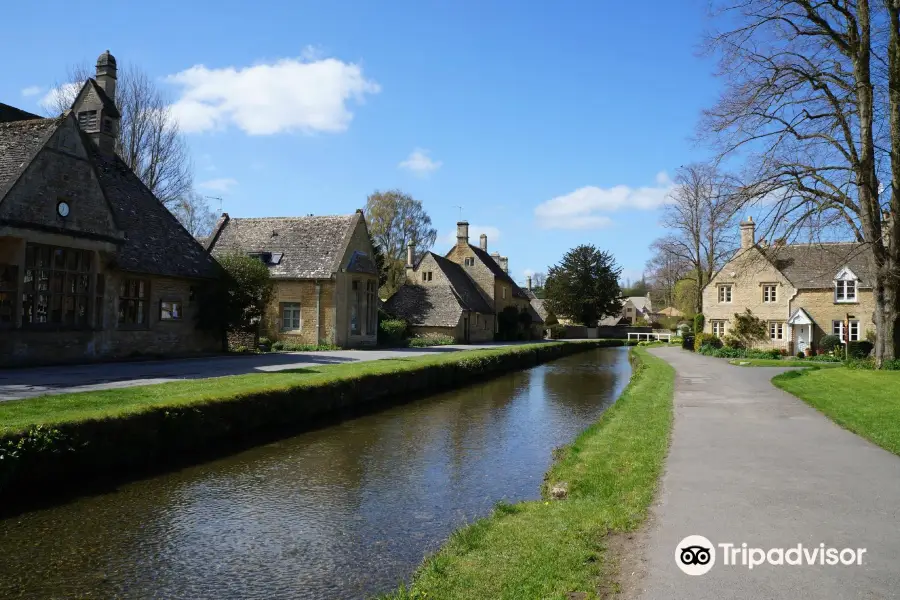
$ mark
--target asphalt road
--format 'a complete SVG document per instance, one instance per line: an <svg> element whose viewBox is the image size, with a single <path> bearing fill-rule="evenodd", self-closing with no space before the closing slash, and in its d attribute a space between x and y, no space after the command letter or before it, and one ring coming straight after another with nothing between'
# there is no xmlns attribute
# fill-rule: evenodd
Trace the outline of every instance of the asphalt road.
<svg viewBox="0 0 900 600"><path fill-rule="evenodd" d="M635 561L636 580L628 583L645 599L805 599L809 598L872 599L900 598L900 458L843 429L801 401L771 385L770 378L786 369L734 367L723 361L672 348L652 349L676 368L675 418L670 450L659 496L646 529L638 536L643 556ZM751 568L723 564L722 542L762 549L804 547L866 548L862 565L773 566L766 564ZM688 535L704 535L716 548L715 565L704 575L688 576L675 563L676 546Z"/></svg>
<svg viewBox="0 0 900 600"><path fill-rule="evenodd" d="M374 360L514 345L520 342L471 345L456 345L411 349L346 350L299 353L277 353L237 356L220 356L203 358L112 363L0 370L0 401L45 395L149 385L179 380L205 378L264 372L274 372L302 367Z"/></svg>

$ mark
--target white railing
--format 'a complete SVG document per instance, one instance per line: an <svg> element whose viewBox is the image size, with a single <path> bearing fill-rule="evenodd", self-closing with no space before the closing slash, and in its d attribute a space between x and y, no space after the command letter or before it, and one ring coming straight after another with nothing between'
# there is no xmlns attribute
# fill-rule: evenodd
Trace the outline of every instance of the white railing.
<svg viewBox="0 0 900 600"><path fill-rule="evenodd" d="M633 335L637 340L656 341L660 341L664 340L669 343L674 334L670 333L660 333L652 332L648 333L638 332L628 332L627 334L629 342L631 340Z"/></svg>

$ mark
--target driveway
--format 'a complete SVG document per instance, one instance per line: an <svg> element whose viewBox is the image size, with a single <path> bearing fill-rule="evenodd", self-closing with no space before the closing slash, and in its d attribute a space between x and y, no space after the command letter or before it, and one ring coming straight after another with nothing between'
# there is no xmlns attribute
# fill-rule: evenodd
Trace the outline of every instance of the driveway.
<svg viewBox="0 0 900 600"><path fill-rule="evenodd" d="M723 361L672 348L650 350L676 368L675 419L667 468L646 529L639 536L643 558L635 560L634 579L627 587L648 600L667 598L698 600L730 598L751 599L860 598L864 599L900 598L900 458L839 427L801 401L771 385L770 378L787 369L735 367ZM722 543L761 549L806 547L810 552L821 544L828 548L865 548L862 566L792 565L724 566ZM714 567L704 575L688 576L675 563L676 548L687 535L704 535L716 549Z"/></svg>
<svg viewBox="0 0 900 600"><path fill-rule="evenodd" d="M311 366L355 362L508 346L524 342L511 342L473 345L455 345L434 347L366 350L347 350L298 353L274 353L255 355L227 355L203 358L95 364L0 370L0 401L45 395L119 388L155 384L173 381L285 370Z"/></svg>

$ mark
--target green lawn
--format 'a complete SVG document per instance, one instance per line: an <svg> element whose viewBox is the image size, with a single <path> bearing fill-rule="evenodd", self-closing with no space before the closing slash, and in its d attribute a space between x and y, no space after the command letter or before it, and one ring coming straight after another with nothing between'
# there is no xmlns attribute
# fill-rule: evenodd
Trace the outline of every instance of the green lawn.
<svg viewBox="0 0 900 600"><path fill-rule="evenodd" d="M791 372L774 377L773 384L799 397L843 427L900 456L900 371L877 371L838 369L813 371Z"/></svg>
<svg viewBox="0 0 900 600"><path fill-rule="evenodd" d="M738 359L729 359L730 364L738 366L755 367L792 367L812 369L842 367L843 363L831 363L812 361L795 360L773 359Z"/></svg>
<svg viewBox="0 0 900 600"><path fill-rule="evenodd" d="M159 407L179 407L229 399L255 392L283 390L296 387L309 387L340 380L359 378L367 375L414 370L437 364L468 359L473 359L514 352L526 352L542 344L529 344L502 348L440 353L412 357L309 367L287 371L191 380L119 389L46 396L12 401L0 402L0 435L22 431L35 424L50 425L116 417Z"/></svg>
<svg viewBox="0 0 900 600"><path fill-rule="evenodd" d="M564 600L569 592L586 592L589 598L599 598L599 590L615 590L615 557L605 554L607 535L632 531L644 520L664 464L671 427L674 371L667 363L648 354L642 347L633 350L643 364L618 402L569 446L548 474L548 487L557 482L569 483L569 498L559 501L540 501L498 505L492 515L456 532L437 554L427 559L415 575L411 585L383 598L396 600L417 599L468 600L476 598L498 600L551 599Z"/></svg>

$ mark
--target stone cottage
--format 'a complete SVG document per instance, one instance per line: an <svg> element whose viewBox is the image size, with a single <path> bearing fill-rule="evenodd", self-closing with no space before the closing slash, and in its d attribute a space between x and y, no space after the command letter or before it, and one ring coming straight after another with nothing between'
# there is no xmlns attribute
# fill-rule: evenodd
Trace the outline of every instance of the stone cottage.
<svg viewBox="0 0 900 600"><path fill-rule="evenodd" d="M487 235L481 234L479 246L470 245L468 234L469 222L461 221L457 223L457 242L442 259L457 266L452 268L437 260L439 256L428 253L417 266L412 264L412 251L408 255L407 274L407 283L398 290L399 298L390 298L385 306L389 313L393 307L402 307L397 316L411 315L415 317L416 328L423 331L437 327L448 328L440 312L442 307L428 299L423 291L413 288L429 283L427 273L442 272L440 285L450 285L451 278L447 274L454 274L453 292L460 298L473 298L472 294L463 294L463 288L477 290L480 301L468 300L466 306L460 305L460 309L475 317L475 321L485 324L487 314L491 317L490 335L480 327L473 331L473 318L469 317L467 328L454 335L458 342L493 339L499 331L499 314L508 307L527 313L530 319L529 336L533 338L541 338L544 321L532 305L530 296L518 286L508 274L508 258L487 251Z"/></svg>
<svg viewBox="0 0 900 600"><path fill-rule="evenodd" d="M704 331L723 337L731 330L734 314L748 310L767 323L768 339L766 345L787 350L792 353L816 346L825 334L835 334L845 341L865 340L868 331L874 332L874 299L872 291L875 271L865 244L856 243L772 244L758 243L755 238L755 223L750 219L740 224L741 249L710 281L703 290Z"/></svg>
<svg viewBox="0 0 900 600"><path fill-rule="evenodd" d="M107 50L97 59L96 77L86 80L71 109L57 118L43 118L0 104L0 335L0 365L77 361L145 355L186 355L221 350L221 335L198 327L201 287L219 276L219 266L115 153L120 116L115 104L116 60Z"/></svg>
<svg viewBox="0 0 900 600"><path fill-rule="evenodd" d="M343 347L371 346L377 344L378 272L373 260L373 251L362 210L351 215L265 218L232 218L226 213L221 216L207 242L207 247L214 256L235 252L256 257L268 266L275 285L275 293L261 328L261 334L271 339L301 344L331 344Z"/></svg>

